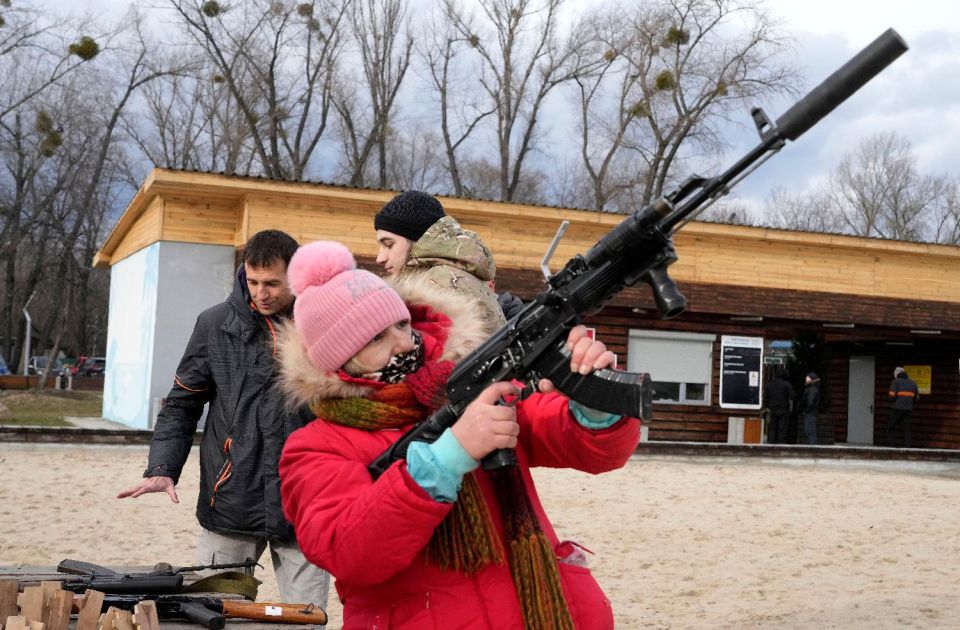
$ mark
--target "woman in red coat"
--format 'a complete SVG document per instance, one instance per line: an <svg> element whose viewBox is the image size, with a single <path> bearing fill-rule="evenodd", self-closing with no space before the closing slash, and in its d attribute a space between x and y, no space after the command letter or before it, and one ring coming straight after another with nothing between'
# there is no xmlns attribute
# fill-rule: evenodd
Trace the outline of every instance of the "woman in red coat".
<svg viewBox="0 0 960 630"><path fill-rule="evenodd" d="M333 574L343 607L344 628L479 628L613 628L611 605L592 576L577 545L559 541L541 505L529 471L533 466L566 467L597 474L622 467L637 446L640 422L581 407L542 383L541 391L512 407L495 403L518 392L509 382L490 385L434 444L412 443L407 455L374 481L366 467L409 428L443 405L445 383L454 364L490 334L467 299L411 283L390 286L372 274L358 269L345 246L319 241L300 248L288 267L291 286L296 295L294 325L281 332L282 385L293 405L308 403L318 419L289 437L280 462L283 504L306 558ZM571 367L583 373L611 365L614 356L578 326L570 335ZM515 448L519 465L491 473L478 468L479 460L496 448Z"/></svg>

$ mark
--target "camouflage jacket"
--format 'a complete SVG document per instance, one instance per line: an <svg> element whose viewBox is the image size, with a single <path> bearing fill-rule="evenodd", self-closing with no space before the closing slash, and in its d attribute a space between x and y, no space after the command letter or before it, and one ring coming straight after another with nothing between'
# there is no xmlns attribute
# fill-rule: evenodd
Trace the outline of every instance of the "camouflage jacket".
<svg viewBox="0 0 960 630"><path fill-rule="evenodd" d="M433 284L474 298L484 319L489 325L489 333L498 329L506 322L492 288L496 270L491 252L476 233L462 228L453 217L445 216L432 225L413 246L403 274L421 273Z"/></svg>

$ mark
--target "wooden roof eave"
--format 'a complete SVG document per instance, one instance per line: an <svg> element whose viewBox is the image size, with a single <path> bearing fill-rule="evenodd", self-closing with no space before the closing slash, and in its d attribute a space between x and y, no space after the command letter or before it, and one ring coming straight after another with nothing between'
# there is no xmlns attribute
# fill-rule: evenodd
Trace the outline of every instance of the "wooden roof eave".
<svg viewBox="0 0 960 630"><path fill-rule="evenodd" d="M384 203L395 195L396 191L359 189L327 184L277 181L261 178L171 170L154 168L148 176L94 258L94 267L110 265L112 255L131 227L158 195L166 195L231 198L238 201L250 195L281 195L287 197L324 197L328 199L363 200ZM692 221L680 233L683 239L716 238L744 242L794 243L798 245L901 254L943 257L954 259L960 258L960 248L935 244L906 242L842 235L803 232L774 228L755 227ZM495 223L498 218L515 218L559 224L563 220L570 220L571 224L611 229L624 219L625 215L583 210L437 196L449 213L466 223Z"/></svg>

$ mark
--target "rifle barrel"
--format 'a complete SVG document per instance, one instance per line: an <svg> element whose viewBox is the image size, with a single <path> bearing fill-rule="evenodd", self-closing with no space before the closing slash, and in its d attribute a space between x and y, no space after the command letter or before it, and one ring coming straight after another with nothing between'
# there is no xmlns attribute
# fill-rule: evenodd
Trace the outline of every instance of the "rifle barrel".
<svg viewBox="0 0 960 630"><path fill-rule="evenodd" d="M777 129L784 138L794 140L806 131L869 81L908 49L907 45L897 32L891 28L886 31L784 113L776 122Z"/></svg>
<svg viewBox="0 0 960 630"><path fill-rule="evenodd" d="M731 187L782 148L786 140L795 140L857 91L908 49L906 43L893 28L887 30L792 106L778 118L775 126L762 130L760 143L724 172L716 177L700 181L680 197L684 200L657 225L663 234L670 234L708 207L717 198L726 194Z"/></svg>

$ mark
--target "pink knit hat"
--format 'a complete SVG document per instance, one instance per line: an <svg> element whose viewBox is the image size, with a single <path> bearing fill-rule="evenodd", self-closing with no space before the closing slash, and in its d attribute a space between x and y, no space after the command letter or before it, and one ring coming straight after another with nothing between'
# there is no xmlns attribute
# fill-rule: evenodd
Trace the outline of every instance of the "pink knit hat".
<svg viewBox="0 0 960 630"><path fill-rule="evenodd" d="M311 364L325 372L335 372L345 364L378 334L397 322L411 318L408 309L398 294L381 279L370 272L356 268L356 263L350 251L341 243L330 241L317 241L300 247L293 256L288 267L289 284L296 297L294 305L294 325L301 337Z"/></svg>

